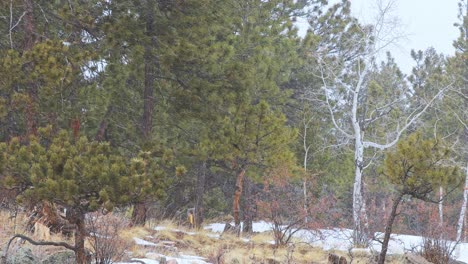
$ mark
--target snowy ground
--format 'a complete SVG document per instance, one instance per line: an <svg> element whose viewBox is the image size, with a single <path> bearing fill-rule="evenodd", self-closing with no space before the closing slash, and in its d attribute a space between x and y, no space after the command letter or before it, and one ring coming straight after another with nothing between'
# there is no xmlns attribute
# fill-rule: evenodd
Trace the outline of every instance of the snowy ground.
<svg viewBox="0 0 468 264"><path fill-rule="evenodd" d="M315 246L320 247L326 250L337 249L335 250L348 251L352 246L352 230L348 229L328 229L326 230L320 230L319 234L304 230L299 231L293 235ZM404 235L394 234L389 244L388 254L402 254L417 248L422 244L422 237L409 235ZM457 260L468 263L468 243L460 243L457 247L454 253ZM271 224L263 221L253 223L253 232L263 232L271 230ZM205 226L205 228L214 232L222 232L225 224L216 223ZM382 246L376 241L371 244L368 250L376 252L380 252Z"/></svg>
<svg viewBox="0 0 468 264"><path fill-rule="evenodd" d="M352 230L346 229L329 229L325 230L321 230L317 234L306 230L296 232L294 236L315 246L328 250L334 249L338 250L347 251L352 247ZM422 244L422 237L416 236L394 234L390 242L389 247L388 254L402 254L416 248ZM165 257L167 261L176 260L178 264L209 264L203 257L186 255L181 254L177 257L166 256L153 252L147 253L146 258L135 258L131 260L140 261L149 264L159 264L160 257ZM468 243L460 243L455 251L456 259L463 262L468 263ZM219 223L216 223L205 226L205 229L212 232L209 236L213 238L220 238L219 233L223 231L225 224ZM270 231L272 226L268 222L261 221L253 223L253 232L263 232ZM134 238L136 244L144 246L156 246L156 244L140 238ZM367 251L379 252L381 245L377 242L373 242ZM194 232L184 232L190 235L197 234ZM166 227L157 227L156 230L162 230ZM128 264L122 261L120 264ZM243 240L248 241L248 239Z"/></svg>

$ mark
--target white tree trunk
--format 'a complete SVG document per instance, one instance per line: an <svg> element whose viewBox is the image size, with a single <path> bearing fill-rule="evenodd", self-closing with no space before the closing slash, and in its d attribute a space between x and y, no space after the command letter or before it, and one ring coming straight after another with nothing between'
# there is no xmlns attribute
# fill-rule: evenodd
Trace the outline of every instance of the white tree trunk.
<svg viewBox="0 0 468 264"><path fill-rule="evenodd" d="M304 170L306 175L305 176L303 180L303 201L303 207L305 215L304 219L305 223L308 223L308 219L307 204L307 167L306 162L307 156L307 152L305 153L304 162Z"/></svg>
<svg viewBox="0 0 468 264"><path fill-rule="evenodd" d="M355 177L353 193L353 209L354 231L354 235L353 239L355 245L367 245L367 224L368 226L365 202L362 193L362 174L364 166L364 150L363 133L359 118L358 117L358 104L359 94L368 71L367 61L364 70L360 73L360 77L353 94L352 110L352 122L355 144Z"/></svg>
<svg viewBox="0 0 468 264"><path fill-rule="evenodd" d="M443 205L444 191L442 186L440 186L439 191L439 204L438 202L439 210L439 216L440 226L444 225L443 224Z"/></svg>
<svg viewBox="0 0 468 264"><path fill-rule="evenodd" d="M365 201L362 192L363 191L362 184L363 171L365 167L364 162L364 151L367 147L381 150L385 150L396 145L403 133L417 120L421 117L437 98L438 98L452 85L450 84L440 90L421 110L412 112L405 120L402 127L398 126L395 135L392 140L382 144L375 142L365 140L363 126L367 122L371 122L359 116L358 109L360 103L359 96L363 97L362 90L366 89L367 80L375 51L375 47L371 45L367 49L362 58L357 58L357 68L358 79L356 84L344 85L348 93L353 95L352 102L346 101L347 105L351 107L350 112L352 127L351 132L346 128L341 126L337 121L334 108L330 102L334 99L331 91L337 87L332 86L343 83L334 75L332 75L333 85L327 86L327 80L328 76L325 72L328 67L321 67L321 76L326 103L334 127L343 135L350 140L354 140L355 146L355 177L353 189L353 210L354 230L353 241L355 245L365 245L370 241L367 241L368 234L367 233L368 225ZM366 36L365 42L377 36ZM389 107L398 100L387 105Z"/></svg>
<svg viewBox="0 0 468 264"><path fill-rule="evenodd" d="M309 122L307 120L307 123L304 116L303 123L304 127L303 140L304 158L303 162L304 172L305 174L303 180L303 193L304 203L303 205L305 216L304 220L306 224L308 222L307 201L307 168L308 156L310 147L311 146L307 144L307 134L308 126Z"/></svg>
<svg viewBox="0 0 468 264"><path fill-rule="evenodd" d="M463 201L457 226L457 232L456 241L460 241L462 233L464 220L465 218L466 209L468 201L468 164L467 162L466 171L465 186L464 190Z"/></svg>
<svg viewBox="0 0 468 264"><path fill-rule="evenodd" d="M367 245L367 221L365 201L362 194L362 172L363 166L364 148L361 140L356 137L355 144L355 177L353 193L353 210L354 230L353 241L355 245Z"/></svg>

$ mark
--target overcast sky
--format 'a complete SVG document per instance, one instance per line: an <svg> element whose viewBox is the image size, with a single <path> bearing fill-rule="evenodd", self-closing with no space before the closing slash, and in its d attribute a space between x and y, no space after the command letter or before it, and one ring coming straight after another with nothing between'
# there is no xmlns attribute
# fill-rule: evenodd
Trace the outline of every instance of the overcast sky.
<svg viewBox="0 0 468 264"><path fill-rule="evenodd" d="M451 43L459 36L459 32L457 28L452 25L458 21L457 15L458 13L458 4L459 0L394 0L395 4L392 16L396 17L400 20L402 31L406 35L406 39L400 39L398 45L393 45L390 50L403 72L409 73L414 63L410 56L411 49L418 50L425 50L430 47L434 47L438 53L443 53L446 55L454 55L454 49ZM371 22L376 13L376 7L377 0L351 0L352 6L352 11L355 17L366 22Z"/></svg>

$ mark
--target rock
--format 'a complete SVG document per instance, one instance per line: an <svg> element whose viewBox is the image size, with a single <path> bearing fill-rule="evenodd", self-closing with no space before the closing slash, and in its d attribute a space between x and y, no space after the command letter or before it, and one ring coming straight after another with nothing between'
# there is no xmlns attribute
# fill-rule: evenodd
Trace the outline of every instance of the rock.
<svg viewBox="0 0 468 264"><path fill-rule="evenodd" d="M407 264L432 264L432 262L427 261L427 260L420 256L413 254L406 253L405 255L404 253L404 263Z"/></svg>
<svg viewBox="0 0 468 264"><path fill-rule="evenodd" d="M347 264L347 261L345 257L341 256L339 259L339 264Z"/></svg>
<svg viewBox="0 0 468 264"><path fill-rule="evenodd" d="M178 264L178 262L174 259L167 261L167 264Z"/></svg>
<svg viewBox="0 0 468 264"><path fill-rule="evenodd" d="M347 259L345 257L336 255L337 254L329 253L328 258L328 264L347 264Z"/></svg>
<svg viewBox="0 0 468 264"><path fill-rule="evenodd" d="M341 258L337 255L332 253L329 253L328 258L328 264L339 264L339 260Z"/></svg>
<svg viewBox="0 0 468 264"><path fill-rule="evenodd" d="M34 256L30 248L20 248L17 252L9 256L7 260L7 264L39 264L42 262L35 256Z"/></svg>
<svg viewBox="0 0 468 264"><path fill-rule="evenodd" d="M41 262L43 263L41 264L75 264L76 262L74 252L70 251L61 251L49 256Z"/></svg>

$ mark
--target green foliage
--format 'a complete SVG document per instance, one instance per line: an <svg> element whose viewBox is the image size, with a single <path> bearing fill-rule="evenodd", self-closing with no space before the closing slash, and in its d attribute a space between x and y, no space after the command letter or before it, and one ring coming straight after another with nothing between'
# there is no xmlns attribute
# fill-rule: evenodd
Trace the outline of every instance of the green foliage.
<svg viewBox="0 0 468 264"><path fill-rule="evenodd" d="M111 210L114 204L118 204L120 196L117 191L116 185L126 169L125 161L120 157L113 155L109 145L105 143L89 142L84 136L74 141L65 131L61 131L57 136L52 138L43 133L37 138L32 136L27 144L21 144L17 138L8 143L8 151L4 154L8 160L5 164L2 173L6 178L6 185L10 188L21 187L19 199L23 201L35 202L45 200L54 202L74 208L78 208L84 212L95 211L102 205Z"/></svg>
<svg viewBox="0 0 468 264"><path fill-rule="evenodd" d="M166 194L165 190L171 182L167 177L166 171L163 166L170 166L172 161L171 154L164 153L161 157L157 152L144 151L139 153L137 157L131 159L128 174L120 178L121 193L126 193L126 194L121 197L125 203L131 202L134 203L144 201L149 197L153 199L160 200L164 198ZM185 173L185 169L180 166L176 168L175 174L181 175ZM126 190L131 190L128 194Z"/></svg>
<svg viewBox="0 0 468 264"><path fill-rule="evenodd" d="M26 1L0 1L0 17L7 18L0 25L0 99L0 143L0 168L3 183L17 190L21 201L49 199L71 206L78 205L88 210L144 201L145 197L164 198L174 212L188 204L196 191L197 164L206 162L212 183L205 185L209 202L218 211L226 210L225 199L233 189L223 188L224 196L218 186L233 183L232 174L247 165L247 177L258 183L269 169L280 166L294 169L298 162L306 165L310 192L317 196L330 191L341 200L348 201L355 162L349 149L337 148L346 143L329 119L329 110L323 106L322 81L319 77L318 61L337 66L336 73L343 77L343 85L355 82L355 63L345 72L343 67L362 54L364 45L353 45L366 31L351 14L351 1L344 1L328 6L325 0L298 1L218 0L152 1L67 1L32 0L32 34L27 33ZM365 104L358 111L363 120L366 139L380 142L400 124L410 102L417 99L407 92L405 79L389 55L385 62L376 66L359 100ZM419 63L410 79L417 96L424 97L432 93L438 83L447 82L449 77L456 77L454 86L466 97L465 83L461 77L466 75L466 15L461 14L461 36L456 42L457 54L445 66L445 59L434 51L412 54ZM457 94L430 112L437 117L437 135L461 135L458 119L466 120L464 97ZM348 99L350 95L339 83L333 107L338 111L336 118L345 130L349 128L349 116L338 101ZM142 118L148 98L155 99L149 107L152 112L151 135L142 136ZM307 17L311 27L304 39L298 38L295 20ZM29 127L35 121L37 127L49 127L30 139ZM305 100L306 91L320 95L314 100ZM304 136L309 156L304 163ZM152 97L144 97L148 87L154 90ZM436 117L424 119L426 124L434 124ZM448 117L442 113L449 110L459 110ZM75 129L73 137L60 129L70 130ZM218 205L211 196L223 198ZM166 197L165 189L172 192L174 197ZM153 69L152 75L146 75L148 67ZM375 156L369 150L365 157Z"/></svg>
<svg viewBox="0 0 468 264"><path fill-rule="evenodd" d="M293 158L292 153L288 152L288 145L293 137L295 132L285 126L285 117L280 113L271 109L266 102L263 101L258 104L253 106L248 106L245 108L239 107L236 114L224 118L216 134L211 134L210 139L202 142L214 150L213 158L221 158L230 161L241 161L247 164L268 164L272 165L276 162L287 162Z"/></svg>
<svg viewBox="0 0 468 264"><path fill-rule="evenodd" d="M405 140L399 142L396 150L387 154L384 164L383 173L388 177L389 181L395 185L399 193L412 196L419 199L429 199L428 195L434 190L440 186L447 186L457 184L460 180L460 175L456 167L449 166L445 164L450 153L448 149L439 140L424 139L420 133L413 133Z"/></svg>
<svg viewBox="0 0 468 264"><path fill-rule="evenodd" d="M3 151L1 173L4 177L4 185L8 188L16 188L19 194L18 200L34 204L43 200L59 204L83 213L95 211L102 208L110 211L116 206L123 205L150 197L161 199L164 195L165 182L165 174L161 167L162 161L149 152L143 152L129 164L123 156L117 154L108 143L102 142L90 141L85 137L73 138L65 131L61 131L55 136L51 136L49 128L41 129L39 137L31 136L28 142L22 142L16 137L7 143L3 143L0 147Z"/></svg>
<svg viewBox="0 0 468 264"><path fill-rule="evenodd" d="M221 189L222 188L216 187L211 190L204 196L203 205L205 209L204 212L204 216L208 219L210 219L221 216L227 213L227 212L229 208L227 202Z"/></svg>

